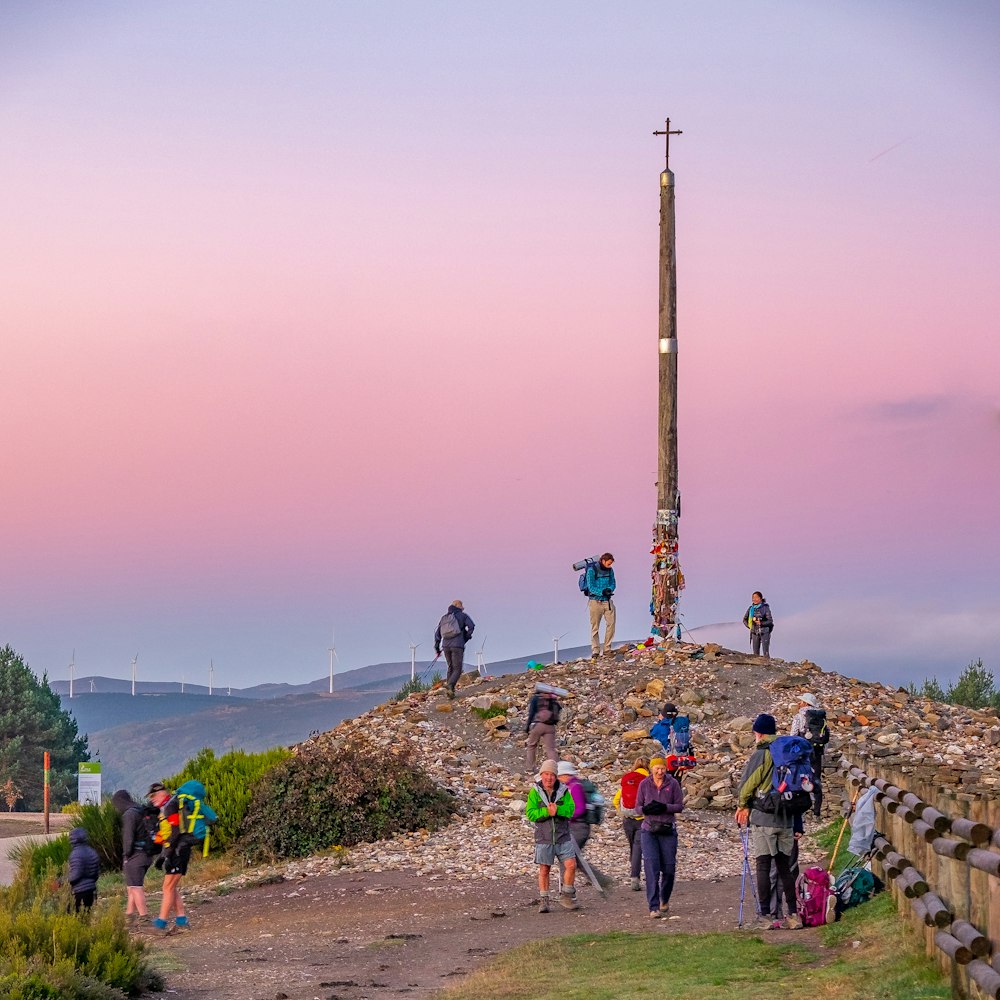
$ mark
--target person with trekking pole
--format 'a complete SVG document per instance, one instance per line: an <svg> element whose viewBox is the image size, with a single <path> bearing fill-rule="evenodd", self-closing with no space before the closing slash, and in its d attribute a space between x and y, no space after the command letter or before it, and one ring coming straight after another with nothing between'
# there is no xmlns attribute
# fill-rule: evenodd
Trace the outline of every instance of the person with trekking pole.
<svg viewBox="0 0 1000 1000"><path fill-rule="evenodd" d="M776 801L772 793L774 762L769 748L778 733L773 715L762 713L755 718L752 729L757 744L744 768L737 791L736 823L741 829L748 826L752 853L755 860L756 896L761 910L758 925L770 926L776 917L771 909L770 872L773 857L778 870L778 875L790 915L781 926L787 929L799 929L802 925L797 913L795 885L790 863L795 843L794 816Z"/></svg>
<svg viewBox="0 0 1000 1000"><path fill-rule="evenodd" d="M455 599L440 620L434 635L434 647L436 655L440 655L443 650L447 666L446 691L449 699L453 699L464 668L464 652L466 644L471 640L475 627L474 621L465 613L463 601Z"/></svg>
<svg viewBox="0 0 1000 1000"><path fill-rule="evenodd" d="M538 778L529 791L525 811L526 818L534 825L535 862L538 866L539 913L549 913L549 880L551 867L556 863L562 866L562 888L559 895L559 902L565 909L574 910L578 908L575 885L576 867L575 847L570 830L570 822L574 809L573 799L566 785L559 782L557 775L558 766L556 760L545 760L540 767Z"/></svg>
<svg viewBox="0 0 1000 1000"><path fill-rule="evenodd" d="M769 660L769 644L774 625L773 617L769 606L760 592L754 592L751 599L751 603L743 617L743 623L750 630L751 648L753 655L761 655Z"/></svg>
<svg viewBox="0 0 1000 1000"><path fill-rule="evenodd" d="M644 816L640 829L641 847L644 865L649 916L654 919L665 916L669 911L669 902L674 886L678 840L674 817L684 809L683 794L679 782L667 773L666 760L660 756L650 760L650 774L639 786L635 809Z"/></svg>

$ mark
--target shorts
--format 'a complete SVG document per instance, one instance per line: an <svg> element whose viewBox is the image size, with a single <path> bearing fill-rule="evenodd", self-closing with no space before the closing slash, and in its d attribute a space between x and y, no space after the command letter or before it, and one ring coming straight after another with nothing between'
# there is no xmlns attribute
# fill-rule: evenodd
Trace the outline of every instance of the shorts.
<svg viewBox="0 0 1000 1000"><path fill-rule="evenodd" d="M141 851L125 860L123 867L123 871L126 887L142 887L147 873L152 863L152 857Z"/></svg>
<svg viewBox="0 0 1000 1000"><path fill-rule="evenodd" d="M536 843L534 860L536 864L552 866L558 858L561 862L575 858L574 844L571 838L563 843L554 844L548 843Z"/></svg>
<svg viewBox="0 0 1000 1000"><path fill-rule="evenodd" d="M754 857L774 856L780 853L791 857L795 842L793 828L789 826L776 828L771 827L751 826L752 852Z"/></svg>
<svg viewBox="0 0 1000 1000"><path fill-rule="evenodd" d="M191 845L183 844L177 848L174 853L166 857L163 870L165 875L186 875L191 854Z"/></svg>

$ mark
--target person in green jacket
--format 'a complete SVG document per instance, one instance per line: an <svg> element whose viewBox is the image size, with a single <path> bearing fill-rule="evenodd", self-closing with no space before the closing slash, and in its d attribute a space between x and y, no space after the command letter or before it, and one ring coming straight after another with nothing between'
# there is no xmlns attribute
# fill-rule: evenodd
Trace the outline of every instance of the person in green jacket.
<svg viewBox="0 0 1000 1000"><path fill-rule="evenodd" d="M557 779L557 761L547 760L540 766L539 778L529 791L526 806L526 818L535 825L535 862L538 866L539 913L549 912L549 880L551 865L561 863L563 884L558 901L564 908L572 910L578 907L575 888L576 862L574 845L570 830L570 821L574 812L574 802L567 786Z"/></svg>

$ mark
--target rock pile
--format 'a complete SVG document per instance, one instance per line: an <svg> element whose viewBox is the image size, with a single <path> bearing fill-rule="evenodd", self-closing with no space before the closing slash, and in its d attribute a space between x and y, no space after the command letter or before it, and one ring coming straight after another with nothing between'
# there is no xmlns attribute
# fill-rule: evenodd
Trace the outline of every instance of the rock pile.
<svg viewBox="0 0 1000 1000"><path fill-rule="evenodd" d="M827 673L810 662L769 661L709 645L701 647L679 645L672 650L621 651L612 659L580 661L498 678L464 675L457 700L449 701L441 689L385 704L308 741L334 748L365 739L383 750L389 760L403 756L420 765L455 795L456 821L432 835L424 831L282 866L285 874L312 875L339 867L345 854L353 870L405 869L430 879L495 879L514 875L533 876L531 831L523 813L531 780L524 763L524 722L527 703L537 680L568 689L558 730L560 754L593 780L610 803L620 778L635 758L661 751L647 734L664 700L676 702L690 716L698 766L684 779L687 807L680 820L679 879L703 879L740 874L743 852L733 818L736 783L753 743L752 719L763 710L776 716L780 732L788 732L799 692L813 691L827 711L833 736L827 752L826 804L831 816L839 812L841 783L834 769L842 751L856 759L871 755L905 766L934 765L944 781L982 793L1000 785L1000 728L997 717L909 696L902 690ZM627 851L617 814L610 808L605 823L594 831L586 853L596 866L627 881ZM818 856L806 837L802 860Z"/></svg>

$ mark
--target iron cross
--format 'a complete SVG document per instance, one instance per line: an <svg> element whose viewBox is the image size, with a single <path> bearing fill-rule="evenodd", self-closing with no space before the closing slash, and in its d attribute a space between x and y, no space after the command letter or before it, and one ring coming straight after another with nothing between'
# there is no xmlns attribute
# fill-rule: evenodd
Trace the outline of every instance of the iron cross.
<svg viewBox="0 0 1000 1000"><path fill-rule="evenodd" d="M670 130L670 119L668 118L665 123L665 130L654 131L654 136L664 135L666 147L665 152L666 156L665 157L666 167L669 168L669 139L670 135L678 135L683 134L681 130Z"/></svg>

